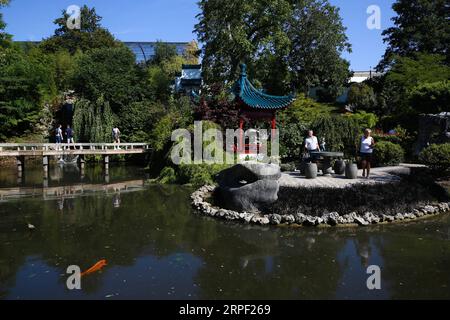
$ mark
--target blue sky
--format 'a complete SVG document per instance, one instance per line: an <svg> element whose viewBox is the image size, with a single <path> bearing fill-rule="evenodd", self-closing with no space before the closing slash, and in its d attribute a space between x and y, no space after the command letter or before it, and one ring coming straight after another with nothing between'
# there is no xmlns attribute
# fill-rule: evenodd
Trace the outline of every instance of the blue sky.
<svg viewBox="0 0 450 320"><path fill-rule="evenodd" d="M158 39L166 41L180 42L189 41L196 38L192 31L197 20L195 16L199 13L195 0L49 0L12 0L10 6L3 9L8 33L13 34L15 40L29 40L38 41L53 34L54 29L53 20L61 15L61 11L71 5L86 5L96 8L98 14L103 17L102 24L107 28L119 39L125 41L154 41ZM345 54L345 58L350 60L352 70L366 70L376 66L385 50L381 34L382 30L392 25L390 20L394 13L391 8L393 0L330 0L330 2L340 8L342 18L347 29L347 34L353 47L353 54ZM369 30L366 26L366 22L369 15L365 12L370 5L378 5L381 10L381 30Z"/></svg>

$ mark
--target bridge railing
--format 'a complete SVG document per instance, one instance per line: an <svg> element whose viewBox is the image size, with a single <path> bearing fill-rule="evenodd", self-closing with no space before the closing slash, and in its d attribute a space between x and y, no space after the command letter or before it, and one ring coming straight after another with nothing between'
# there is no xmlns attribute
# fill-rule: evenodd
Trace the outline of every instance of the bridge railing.
<svg viewBox="0 0 450 320"><path fill-rule="evenodd" d="M62 150L74 149L79 150L113 150L119 148L123 150L128 150L139 149L150 150L150 145L147 143L57 143L0 143L0 151L39 151Z"/></svg>

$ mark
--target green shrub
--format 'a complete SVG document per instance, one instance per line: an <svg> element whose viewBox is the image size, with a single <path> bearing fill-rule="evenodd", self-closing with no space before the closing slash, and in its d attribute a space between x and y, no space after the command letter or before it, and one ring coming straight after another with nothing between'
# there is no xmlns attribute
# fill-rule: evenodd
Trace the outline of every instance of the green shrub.
<svg viewBox="0 0 450 320"><path fill-rule="evenodd" d="M284 163L280 165L281 172L282 171L284 172L289 171L295 171L296 167L294 162L290 162L288 163Z"/></svg>
<svg viewBox="0 0 450 320"><path fill-rule="evenodd" d="M213 184L215 179L215 175L228 167L228 165L222 164L198 164L200 165L192 164L181 164L178 168L178 175L177 173L178 182L182 184L191 184L197 186L208 184Z"/></svg>
<svg viewBox="0 0 450 320"><path fill-rule="evenodd" d="M450 142L445 144L433 144L429 146L422 151L419 156L420 161L425 164L429 166L433 171L438 171L442 174L446 174L450 173Z"/></svg>
<svg viewBox="0 0 450 320"><path fill-rule="evenodd" d="M160 173L160 174L157 179L158 182L164 184L173 184L177 182L177 177L175 171L172 167L165 167Z"/></svg>
<svg viewBox="0 0 450 320"><path fill-rule="evenodd" d="M376 144L374 153L375 159L375 164L379 166L384 166L397 165L404 160L404 150L400 145L389 142L380 142Z"/></svg>
<svg viewBox="0 0 450 320"><path fill-rule="evenodd" d="M326 147L327 151L343 151L346 156L350 156L355 155L360 137L362 134L358 122L354 119L349 117L324 115L315 119L311 125L311 128L320 141L325 137Z"/></svg>
<svg viewBox="0 0 450 320"><path fill-rule="evenodd" d="M370 113L363 111L359 111L353 114L346 114L345 117L351 118L355 120L356 120L359 125L360 129L365 130L363 129L370 128L374 128L377 124L379 119L378 118L374 113Z"/></svg>
<svg viewBox="0 0 450 320"><path fill-rule="evenodd" d="M409 100L411 105L415 111L422 113L439 113L448 110L448 101L450 101L450 81L445 80L429 83L424 83L417 86L410 92Z"/></svg>

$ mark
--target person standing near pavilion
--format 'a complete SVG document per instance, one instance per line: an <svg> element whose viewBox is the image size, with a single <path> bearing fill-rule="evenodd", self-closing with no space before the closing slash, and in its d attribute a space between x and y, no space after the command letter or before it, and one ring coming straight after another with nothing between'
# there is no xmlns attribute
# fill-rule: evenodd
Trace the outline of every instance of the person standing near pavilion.
<svg viewBox="0 0 450 320"><path fill-rule="evenodd" d="M320 152L320 146L318 140L316 136L314 136L314 132L311 130L308 131L308 136L305 140L304 148L306 153L310 156L310 158L314 163L317 159L318 158L314 155L311 155L311 152L317 151Z"/></svg>
<svg viewBox="0 0 450 320"><path fill-rule="evenodd" d="M371 165L373 150L375 145L375 141L371 135L371 130L367 128L364 132L364 134L361 138L360 147L360 155L362 163L363 174L363 178L367 178L368 180L370 173Z"/></svg>

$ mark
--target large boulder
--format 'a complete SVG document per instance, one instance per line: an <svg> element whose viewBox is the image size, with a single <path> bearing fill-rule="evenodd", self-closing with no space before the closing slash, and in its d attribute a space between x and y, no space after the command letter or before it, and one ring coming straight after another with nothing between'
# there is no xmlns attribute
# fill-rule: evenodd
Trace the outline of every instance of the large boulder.
<svg viewBox="0 0 450 320"><path fill-rule="evenodd" d="M218 180L219 186L216 191L216 196L220 205L225 208L237 211L241 211L254 212L259 211L265 206L277 201L279 187L278 180L281 175L280 166L273 164L251 163L245 163L236 165L221 172L218 176Z"/></svg>

